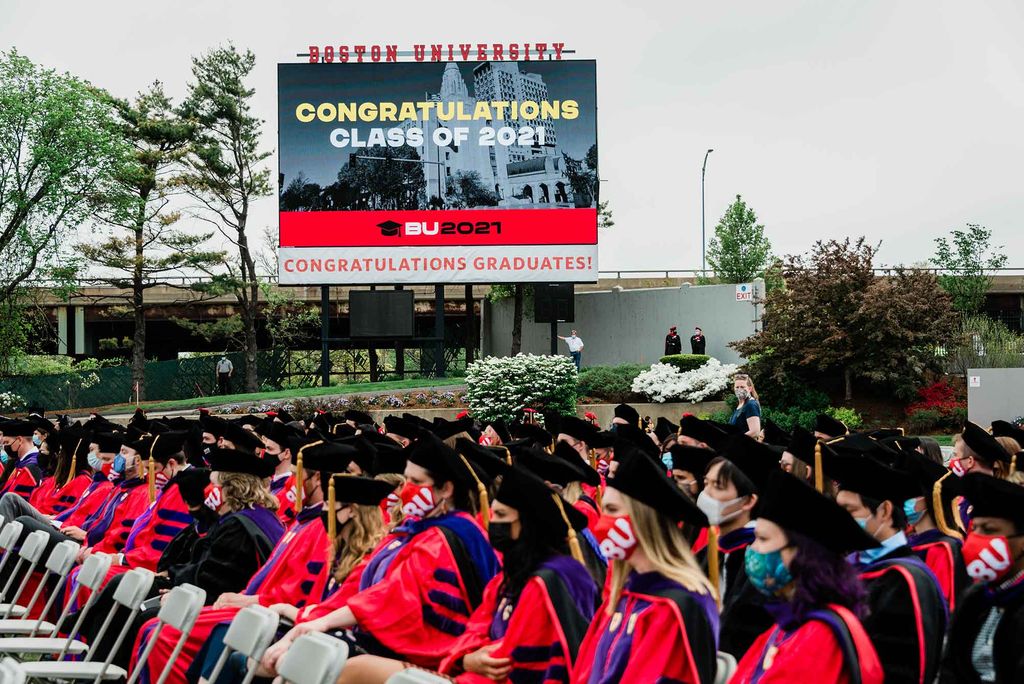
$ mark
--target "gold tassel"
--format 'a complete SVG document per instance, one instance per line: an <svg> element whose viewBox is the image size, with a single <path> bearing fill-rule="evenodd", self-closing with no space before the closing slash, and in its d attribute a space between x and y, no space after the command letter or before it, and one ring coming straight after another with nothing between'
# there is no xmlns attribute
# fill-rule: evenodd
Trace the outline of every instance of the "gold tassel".
<svg viewBox="0 0 1024 684"><path fill-rule="evenodd" d="M579 563L584 564L584 559L579 541L575 530L572 526L564 509L564 502L558 494L552 493L553 498L561 516L567 528L567 540L571 555Z"/></svg>
<svg viewBox="0 0 1024 684"><path fill-rule="evenodd" d="M899 431L900 436L906 436L905 431L903 427L898 427L895 429Z"/></svg>
<svg viewBox="0 0 1024 684"><path fill-rule="evenodd" d="M719 531L717 526L708 526L707 545L708 572L710 581L714 591L716 601L720 606L721 600L719 594L720 581L719 568L719 549L718 545Z"/></svg>
<svg viewBox="0 0 1024 684"><path fill-rule="evenodd" d="M932 491L932 504L936 526L943 534L962 540L963 536L959 530L955 530L950 527L946 519L944 506L942 500L942 482L953 473L948 472L934 483ZM959 515L958 507L956 507L954 501L954 507L955 515Z"/></svg>
<svg viewBox="0 0 1024 684"><path fill-rule="evenodd" d="M64 484L65 487L73 480L76 474L77 464L77 452L81 445L83 439L79 439L72 453L68 476Z"/></svg>
<svg viewBox="0 0 1024 684"><path fill-rule="evenodd" d="M156 499L155 470L155 447L160 435L155 435L149 449L148 472L148 494L150 503L154 503Z"/></svg>
<svg viewBox="0 0 1024 684"><path fill-rule="evenodd" d="M505 447L501 445L496 445L495 449L496 448L502 449L505 453L505 461L510 467L513 463L512 457L510 451Z"/></svg>
<svg viewBox="0 0 1024 684"><path fill-rule="evenodd" d="M465 457L460 453L458 454L476 483L478 491L480 513L483 527L485 531L489 530L489 518L490 512L488 495L486 486L480 480L477 476L475 471Z"/></svg>
<svg viewBox="0 0 1024 684"><path fill-rule="evenodd" d="M333 474L330 477L328 492L328 531L329 544L332 549L333 547L337 533L336 502L335 481Z"/></svg>
<svg viewBox="0 0 1024 684"><path fill-rule="evenodd" d="M824 493L824 476L822 462L822 447L820 441L815 443L814 458L814 468L815 488L820 493Z"/></svg>
<svg viewBox="0 0 1024 684"><path fill-rule="evenodd" d="M308 448L322 444L324 440L319 440L305 445L299 449L296 456L295 487L295 504L294 508L296 515L301 512L303 505L303 451Z"/></svg>

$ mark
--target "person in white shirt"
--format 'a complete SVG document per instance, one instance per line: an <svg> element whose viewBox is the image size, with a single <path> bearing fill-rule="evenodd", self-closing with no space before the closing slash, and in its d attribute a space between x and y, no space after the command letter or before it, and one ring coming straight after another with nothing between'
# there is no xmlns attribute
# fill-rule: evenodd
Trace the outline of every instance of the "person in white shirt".
<svg viewBox="0 0 1024 684"><path fill-rule="evenodd" d="M220 394L225 395L230 394L230 379L233 373L233 364L225 355L216 363L216 369Z"/></svg>
<svg viewBox="0 0 1024 684"><path fill-rule="evenodd" d="M581 357L584 344L581 338L577 336L577 332L575 329L571 331L571 335L567 337L558 336L558 339L566 341L569 351L577 370L579 370L581 365Z"/></svg>

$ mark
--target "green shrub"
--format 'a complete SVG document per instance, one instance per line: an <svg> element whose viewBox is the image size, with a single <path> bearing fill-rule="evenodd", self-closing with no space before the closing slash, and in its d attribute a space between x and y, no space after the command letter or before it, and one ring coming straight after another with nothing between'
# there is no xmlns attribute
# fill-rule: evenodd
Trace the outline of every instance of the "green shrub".
<svg viewBox="0 0 1024 684"><path fill-rule="evenodd" d="M584 368L579 371L579 395L602 399L612 403L644 401L642 397L631 390L633 379L642 372L648 370L648 366L633 364L624 364L615 366L597 366Z"/></svg>
<svg viewBox="0 0 1024 684"><path fill-rule="evenodd" d="M721 423L728 423L731 418L733 411L726 409L724 410L714 411L705 418L709 420Z"/></svg>
<svg viewBox="0 0 1024 684"><path fill-rule="evenodd" d="M919 409L909 413L907 421L907 428L910 434L928 434L939 428L940 424L943 420L943 415L938 409Z"/></svg>
<svg viewBox="0 0 1024 684"><path fill-rule="evenodd" d="M575 415L577 398L578 376L575 366L568 356L519 355L512 357L488 357L469 366L466 373L468 401L472 414L483 421L498 419L511 421L520 416L523 408L556 411L564 415Z"/></svg>
<svg viewBox="0 0 1024 684"><path fill-rule="evenodd" d="M701 367L711 358L707 355L691 354L678 354L676 355L670 355L661 357L660 362L674 366L682 372L694 370Z"/></svg>
<svg viewBox="0 0 1024 684"><path fill-rule="evenodd" d="M851 432L859 429L863 426L863 420L859 413L854 409L845 407L829 407L823 412L831 417L844 423Z"/></svg>

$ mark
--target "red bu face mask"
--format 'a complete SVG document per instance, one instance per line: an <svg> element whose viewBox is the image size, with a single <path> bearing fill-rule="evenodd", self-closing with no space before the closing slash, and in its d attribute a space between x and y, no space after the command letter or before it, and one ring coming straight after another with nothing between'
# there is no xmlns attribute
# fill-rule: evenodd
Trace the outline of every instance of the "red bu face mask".
<svg viewBox="0 0 1024 684"><path fill-rule="evenodd" d="M211 483L212 484L207 485L204 491L206 497L203 504L215 512L219 510L219 508L223 506L224 500L222 487Z"/></svg>
<svg viewBox="0 0 1024 684"><path fill-rule="evenodd" d="M968 574L976 582L993 583L1003 579L1011 572L1014 561L1011 552L1008 538L1004 536L986 536L972 532L967 535L962 551Z"/></svg>
<svg viewBox="0 0 1024 684"><path fill-rule="evenodd" d="M617 516L611 516L606 514L601 516L593 531L602 552L608 560L627 560L635 550L637 544L637 540L629 515Z"/></svg>
<svg viewBox="0 0 1024 684"><path fill-rule="evenodd" d="M412 482L407 482L400 492L399 497L402 503L402 510L404 515L414 517L424 517L437 507L431 487L417 485Z"/></svg>

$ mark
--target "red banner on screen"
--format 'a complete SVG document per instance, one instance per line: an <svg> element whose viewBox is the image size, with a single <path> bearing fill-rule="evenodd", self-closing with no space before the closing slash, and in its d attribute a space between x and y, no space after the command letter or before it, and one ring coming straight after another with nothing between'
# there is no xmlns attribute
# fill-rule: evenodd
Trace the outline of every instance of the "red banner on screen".
<svg viewBox="0 0 1024 684"><path fill-rule="evenodd" d="M280 212L280 246L285 247L398 247L421 246L528 245L597 245L597 210L593 208L569 209L555 209L407 210Z"/></svg>

